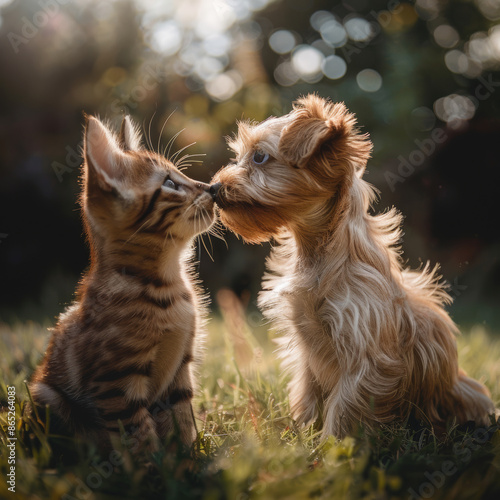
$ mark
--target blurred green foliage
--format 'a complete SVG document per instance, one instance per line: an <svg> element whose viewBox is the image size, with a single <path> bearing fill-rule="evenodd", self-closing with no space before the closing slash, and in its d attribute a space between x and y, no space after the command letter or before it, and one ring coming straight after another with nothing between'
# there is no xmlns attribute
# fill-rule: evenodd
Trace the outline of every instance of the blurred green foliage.
<svg viewBox="0 0 500 500"><path fill-rule="evenodd" d="M395 204L406 215L404 250L410 264L417 267L422 260L440 261L458 304L453 311L461 321L494 323L500 292L500 241L496 183L488 182L498 168L500 53L500 7L492 0L419 0L415 2L388 0L325 1L277 0L113 0L0 0L0 199L1 319L11 321L16 317L42 318L55 316L70 299L77 278L88 263L76 203L78 183L83 112L100 114L117 126L123 113L130 113L156 148L184 129L175 142L176 150L196 142L187 152L207 154L202 166L195 163L187 173L206 182L231 156L222 137L235 133L238 118L258 120L290 111L292 101L300 94L314 92L345 102L374 141L374 156L368 168L368 179L382 191L378 210ZM253 310L268 247L247 247L228 234L229 251L223 242L213 242L214 262L202 251L200 271L207 288L214 293L221 287L231 286ZM442 129L445 141L432 141L433 132Z"/></svg>

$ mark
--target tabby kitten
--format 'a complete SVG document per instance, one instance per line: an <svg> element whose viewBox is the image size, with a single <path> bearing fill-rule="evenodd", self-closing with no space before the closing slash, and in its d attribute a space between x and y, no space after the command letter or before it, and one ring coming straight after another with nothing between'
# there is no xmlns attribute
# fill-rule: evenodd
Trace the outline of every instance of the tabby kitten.
<svg viewBox="0 0 500 500"><path fill-rule="evenodd" d="M141 148L139 134L128 117L124 119L119 136L115 137L98 119L89 116L84 134L84 157L81 200L82 216L91 250L91 265L78 286L76 302L59 318L43 361L34 374L29 386L34 401L39 408L50 404L51 418L65 433L96 441L103 450L112 446L112 437L120 432L119 420L128 431L135 448L156 450L158 440L175 433L185 445L191 445L196 435L192 406L193 388L192 362L197 356L196 346L203 333L205 308L198 292L190 263L194 236L210 227L214 219L214 201L208 185L189 179L164 157Z"/></svg>

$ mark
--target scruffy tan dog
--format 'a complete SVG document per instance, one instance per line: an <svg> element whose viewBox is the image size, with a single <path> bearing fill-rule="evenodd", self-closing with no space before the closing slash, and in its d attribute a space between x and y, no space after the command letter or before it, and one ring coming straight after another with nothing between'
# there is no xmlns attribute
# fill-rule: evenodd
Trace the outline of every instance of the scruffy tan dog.
<svg viewBox="0 0 500 500"><path fill-rule="evenodd" d="M461 423L471 421L486 426L495 408L485 387L467 376L458 366L455 336L457 328L442 306L451 301L434 270L427 266L421 271L403 270L399 247L401 216L395 209L375 216L367 213L376 196L374 188L362 179L372 146L367 135L361 135L355 127L355 118L342 103L332 103L312 94L297 101L292 112L280 118L271 118L257 125L239 123L239 135L229 143L236 154L236 160L218 172L213 180L223 224L253 244L273 238L278 244L272 251L259 302L266 316L281 333L281 356L292 377L289 387L292 415L300 425L310 423L320 415L323 422L323 434L342 437L353 431L359 422L369 425L405 419L411 414L440 429L453 416Z"/></svg>

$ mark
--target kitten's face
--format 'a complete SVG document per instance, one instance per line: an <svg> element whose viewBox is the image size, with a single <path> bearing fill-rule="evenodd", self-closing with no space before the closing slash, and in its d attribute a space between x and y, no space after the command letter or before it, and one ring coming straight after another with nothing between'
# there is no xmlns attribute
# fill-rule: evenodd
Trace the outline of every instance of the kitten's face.
<svg viewBox="0 0 500 500"><path fill-rule="evenodd" d="M85 135L85 170L83 202L84 212L93 233L105 239L113 238L118 239L145 238L183 243L200 233L207 230L214 221L214 203L207 184L194 181L183 174L170 162L160 155L140 149L140 139L129 119L125 118L119 138L115 138L111 132L97 119L90 116Z"/></svg>

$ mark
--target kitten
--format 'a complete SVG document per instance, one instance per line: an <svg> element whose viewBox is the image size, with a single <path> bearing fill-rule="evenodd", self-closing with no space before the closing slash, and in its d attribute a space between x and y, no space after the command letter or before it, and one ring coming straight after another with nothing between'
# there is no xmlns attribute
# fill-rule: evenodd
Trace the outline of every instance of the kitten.
<svg viewBox="0 0 500 500"><path fill-rule="evenodd" d="M84 134L84 156L81 203L83 220L91 250L91 263L77 290L77 300L59 319L42 362L34 374L29 386L33 400L38 407L50 406L52 423L56 424L57 431L98 442L101 449L110 449L112 436L120 433L119 420L128 432L136 449L157 450L157 441L175 433L184 445L191 445L197 435L191 403L194 382L191 364L197 358L197 346L203 334L205 307L197 287L190 263L193 237L211 226L214 220L214 201L208 185L189 179L164 157L140 148L141 137L127 116L123 122L118 138L97 119L89 116Z"/></svg>

